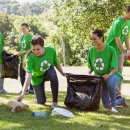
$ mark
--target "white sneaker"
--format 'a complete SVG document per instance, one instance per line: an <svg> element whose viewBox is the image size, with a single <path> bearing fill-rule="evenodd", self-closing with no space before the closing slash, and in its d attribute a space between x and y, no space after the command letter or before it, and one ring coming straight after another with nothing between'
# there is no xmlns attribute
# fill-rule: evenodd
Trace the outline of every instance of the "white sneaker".
<svg viewBox="0 0 130 130"><path fill-rule="evenodd" d="M114 113L118 113L118 112L115 107L111 107L111 110L110 111Z"/></svg>
<svg viewBox="0 0 130 130"><path fill-rule="evenodd" d="M0 89L0 93L8 93L4 90L6 89Z"/></svg>

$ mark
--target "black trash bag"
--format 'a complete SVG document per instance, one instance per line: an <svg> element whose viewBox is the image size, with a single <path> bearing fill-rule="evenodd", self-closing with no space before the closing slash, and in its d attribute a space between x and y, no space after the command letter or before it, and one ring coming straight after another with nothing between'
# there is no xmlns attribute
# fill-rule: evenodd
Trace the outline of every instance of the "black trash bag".
<svg viewBox="0 0 130 130"><path fill-rule="evenodd" d="M101 86L102 82L102 78L99 76L82 75L67 74L67 84L68 82L67 94L64 103L67 107L72 108L73 108L86 111L91 111L98 110L99 108L100 100Z"/></svg>
<svg viewBox="0 0 130 130"><path fill-rule="evenodd" d="M17 56L12 54L8 54L6 51L2 51L2 67L1 78L13 78L18 79L18 63L19 61Z"/></svg>

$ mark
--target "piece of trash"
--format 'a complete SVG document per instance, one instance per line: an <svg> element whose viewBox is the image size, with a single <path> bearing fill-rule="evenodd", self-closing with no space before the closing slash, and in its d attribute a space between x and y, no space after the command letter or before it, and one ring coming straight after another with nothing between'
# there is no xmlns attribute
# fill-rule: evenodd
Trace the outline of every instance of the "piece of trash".
<svg viewBox="0 0 130 130"><path fill-rule="evenodd" d="M12 100L14 101L10 101L9 100L8 105L11 109L12 107L11 112L16 112L21 110L25 110L28 109L28 105L22 103L16 100Z"/></svg>
<svg viewBox="0 0 130 130"><path fill-rule="evenodd" d="M45 118L48 118L48 113L46 112L32 112L32 116Z"/></svg>
<svg viewBox="0 0 130 130"><path fill-rule="evenodd" d="M55 107L52 111L51 116L60 115L71 118L75 117L75 115L69 111L63 108Z"/></svg>

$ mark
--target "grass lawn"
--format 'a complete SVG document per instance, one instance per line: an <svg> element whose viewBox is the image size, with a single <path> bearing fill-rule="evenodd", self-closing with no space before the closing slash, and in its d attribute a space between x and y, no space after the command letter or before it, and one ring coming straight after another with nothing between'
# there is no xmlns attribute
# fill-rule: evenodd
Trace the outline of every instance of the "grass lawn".
<svg viewBox="0 0 130 130"><path fill-rule="evenodd" d="M15 112L17 113L12 113L8 107L7 108L6 102L9 100L13 100L17 98L19 96L16 94L0 94L0 130L130 130L130 109L128 108L118 108L119 112L120 113L114 114L110 112L109 112L104 108L103 108L101 104L99 111L93 112L86 112L65 108L71 111L75 116L75 118L68 118L60 116L53 116L55 117L49 116L47 119L42 118L38 117L34 117L32 116L32 112L39 112L37 111L44 112L48 112L50 116L52 109L50 108L51 102L51 93L47 91L47 101L46 106L39 105L35 103L35 96L29 94L25 95L25 100L24 98L23 103L25 103L29 105L29 109L25 111ZM65 107L64 104L65 92L60 92L59 95L59 106L61 107ZM128 103L130 106L130 97L126 97Z"/></svg>

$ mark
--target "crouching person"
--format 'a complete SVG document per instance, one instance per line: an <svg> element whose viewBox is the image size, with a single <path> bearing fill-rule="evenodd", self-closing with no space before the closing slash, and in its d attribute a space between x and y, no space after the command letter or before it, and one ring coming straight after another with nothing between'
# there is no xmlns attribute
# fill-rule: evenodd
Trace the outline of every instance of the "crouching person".
<svg viewBox="0 0 130 130"><path fill-rule="evenodd" d="M51 85L53 101L52 104L52 108L56 107L57 106L58 98L58 80L56 72L54 68L54 65L57 69L61 74L61 75L66 76L58 62L58 61L55 49L49 46L44 46L44 41L41 36L38 36L33 38L31 43L32 49L28 55L27 55L25 67L26 73L26 78L23 89L21 95L16 99L19 101L21 101L24 97L25 93L28 88L29 84L30 86L30 81L32 84L36 95L37 103L40 104L45 104L46 100L45 92L44 87L44 82L46 81L50 81Z"/></svg>
<svg viewBox="0 0 130 130"><path fill-rule="evenodd" d="M90 70L89 69L89 74L94 71L95 74L98 75L102 76L104 80L102 88L102 92L101 94L102 100L104 107L110 109L112 113L113 112L118 112L116 109L116 88L119 84L120 85L122 78L123 80L121 73L119 72L118 71L117 56L116 52L114 48L109 46L105 44L104 43L104 36L103 32L99 29L97 29L92 32L92 42L93 46L90 48L88 58L88 66Z"/></svg>

